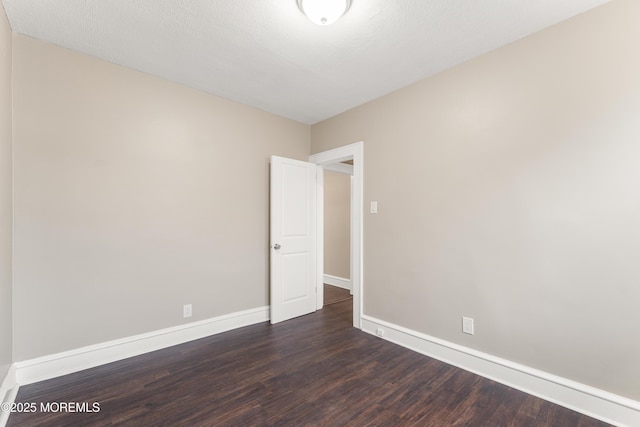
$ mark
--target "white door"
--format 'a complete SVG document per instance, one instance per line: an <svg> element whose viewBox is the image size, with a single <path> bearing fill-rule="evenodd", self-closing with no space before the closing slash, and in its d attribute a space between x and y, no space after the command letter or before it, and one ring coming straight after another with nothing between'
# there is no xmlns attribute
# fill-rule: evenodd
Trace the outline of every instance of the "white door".
<svg viewBox="0 0 640 427"><path fill-rule="evenodd" d="M271 323L276 323L313 312L316 308L316 286L317 272L316 247L316 165L301 161L272 156L271 161L270 207L271 211L271 228L270 232L271 248L270 289Z"/></svg>

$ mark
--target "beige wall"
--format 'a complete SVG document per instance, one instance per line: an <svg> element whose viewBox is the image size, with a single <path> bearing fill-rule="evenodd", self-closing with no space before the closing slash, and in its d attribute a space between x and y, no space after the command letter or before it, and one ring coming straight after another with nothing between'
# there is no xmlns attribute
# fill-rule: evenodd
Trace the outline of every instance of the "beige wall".
<svg viewBox="0 0 640 427"><path fill-rule="evenodd" d="M11 101L12 35L3 7L0 5L0 383L4 378L5 374L12 361L12 223L13 204L12 199L12 124Z"/></svg>
<svg viewBox="0 0 640 427"><path fill-rule="evenodd" d="M348 174L326 171L324 175L324 273L346 279L350 279L350 212L351 178Z"/></svg>
<svg viewBox="0 0 640 427"><path fill-rule="evenodd" d="M364 314L625 396L640 401L640 341L638 337L640 289L640 119L640 57L638 48L640 1L617 0L580 16L311 127L313 153L363 140L365 155L365 207L371 199L380 202L378 215L364 214ZM461 334L461 316L473 316L477 327L475 336Z"/></svg>
<svg viewBox="0 0 640 427"><path fill-rule="evenodd" d="M18 35L14 36L15 237L15 360L23 360L268 304L268 180L270 154L302 159L309 156L310 127L144 74ZM193 303L193 318L182 319L182 304Z"/></svg>

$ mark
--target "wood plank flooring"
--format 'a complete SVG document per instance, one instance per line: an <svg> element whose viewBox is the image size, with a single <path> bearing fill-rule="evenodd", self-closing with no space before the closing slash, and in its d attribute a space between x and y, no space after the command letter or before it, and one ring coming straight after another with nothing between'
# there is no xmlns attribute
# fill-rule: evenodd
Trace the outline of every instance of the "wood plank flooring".
<svg viewBox="0 0 640 427"><path fill-rule="evenodd" d="M328 305L352 299L352 296L349 290L338 287L332 285L324 284L324 305Z"/></svg>
<svg viewBox="0 0 640 427"><path fill-rule="evenodd" d="M583 426L607 426L601 422L395 345L351 327L351 300L326 306L320 312L272 326L266 322L20 388L16 403L76 402L99 403L100 411L95 413L43 412L11 414L7 426L360 426Z"/></svg>

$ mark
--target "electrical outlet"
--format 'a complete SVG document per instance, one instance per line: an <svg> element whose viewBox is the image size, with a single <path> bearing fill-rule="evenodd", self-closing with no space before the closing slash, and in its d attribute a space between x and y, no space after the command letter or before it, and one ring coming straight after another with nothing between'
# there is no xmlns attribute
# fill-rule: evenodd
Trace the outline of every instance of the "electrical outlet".
<svg viewBox="0 0 640 427"><path fill-rule="evenodd" d="M183 307L183 316L184 318L191 317L192 315L192 304L185 304Z"/></svg>
<svg viewBox="0 0 640 427"><path fill-rule="evenodd" d="M462 317L462 329L463 333L466 333L472 335L474 334L474 318Z"/></svg>
<svg viewBox="0 0 640 427"><path fill-rule="evenodd" d="M376 331L376 335L379 337L383 337L384 335L384 330L381 328L377 328Z"/></svg>

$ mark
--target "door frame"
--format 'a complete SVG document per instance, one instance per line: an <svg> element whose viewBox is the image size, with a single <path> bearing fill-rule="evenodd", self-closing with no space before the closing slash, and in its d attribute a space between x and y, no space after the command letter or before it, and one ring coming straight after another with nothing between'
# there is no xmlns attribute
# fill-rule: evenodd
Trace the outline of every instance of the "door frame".
<svg viewBox="0 0 640 427"><path fill-rule="evenodd" d="M317 308L321 309L323 305L324 257L324 169L347 160L353 160L353 172L351 198L351 222L350 226L351 248L351 276L353 296L353 326L362 329L363 299L363 179L363 149L364 143L362 141L351 144L309 156L309 162L318 165L316 202L317 214Z"/></svg>

